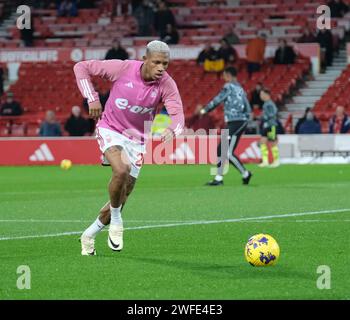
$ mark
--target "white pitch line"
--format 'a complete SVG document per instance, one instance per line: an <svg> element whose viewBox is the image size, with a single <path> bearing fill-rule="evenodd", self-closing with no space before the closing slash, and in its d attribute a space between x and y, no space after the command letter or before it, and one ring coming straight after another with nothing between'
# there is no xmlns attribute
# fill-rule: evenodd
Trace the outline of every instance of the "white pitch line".
<svg viewBox="0 0 350 320"><path fill-rule="evenodd" d="M5 224L6 222L13 223L90 223L93 221L91 220L61 220L41 219L0 219L0 223L4 222ZM139 222L143 223L164 222L182 223L185 221L183 220L124 220L124 222L128 223L132 223ZM190 220L191 222L194 220Z"/></svg>
<svg viewBox="0 0 350 320"><path fill-rule="evenodd" d="M144 229L165 228L182 226L199 225L203 225L225 223L229 223L249 221L256 220L265 220L279 218L285 218L301 216L306 216L324 214L333 214L345 212L350 212L350 208L343 209L339 209L319 211L306 212L298 213L294 213L275 215L264 216L243 218L230 219L218 220L208 220L194 221L178 223L174 223L155 225L136 226L134 227L125 228L125 230L140 230ZM34 235L25 236L9 237L0 237L0 241L7 240L17 240L26 239L41 238L56 237L68 235L73 235L80 234L84 231L73 231L71 232L65 232L52 234Z"/></svg>

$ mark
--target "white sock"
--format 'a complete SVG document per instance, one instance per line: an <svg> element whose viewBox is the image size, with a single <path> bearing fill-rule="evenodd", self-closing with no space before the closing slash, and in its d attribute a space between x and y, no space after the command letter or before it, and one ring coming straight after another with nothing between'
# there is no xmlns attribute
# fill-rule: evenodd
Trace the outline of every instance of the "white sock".
<svg viewBox="0 0 350 320"><path fill-rule="evenodd" d="M215 178L215 180L219 182L222 181L223 181L223 176L221 175L216 175Z"/></svg>
<svg viewBox="0 0 350 320"><path fill-rule="evenodd" d="M98 233L106 226L100 222L102 221L100 221L98 217L88 228L84 231L83 236L87 236L93 238L95 238L97 234Z"/></svg>
<svg viewBox="0 0 350 320"><path fill-rule="evenodd" d="M111 218L110 224L113 225L122 225L123 223L121 215L121 210L122 206L121 206L117 208L113 208L112 206L110 206Z"/></svg>
<svg viewBox="0 0 350 320"><path fill-rule="evenodd" d="M249 175L249 171L246 170L243 175L243 178L247 178Z"/></svg>

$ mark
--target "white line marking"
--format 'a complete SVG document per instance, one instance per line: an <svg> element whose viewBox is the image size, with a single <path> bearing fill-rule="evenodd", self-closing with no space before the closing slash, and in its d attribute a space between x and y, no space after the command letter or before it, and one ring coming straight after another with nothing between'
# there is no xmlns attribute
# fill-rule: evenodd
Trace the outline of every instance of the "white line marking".
<svg viewBox="0 0 350 320"><path fill-rule="evenodd" d="M61 220L41 219L0 219L0 223L92 223L93 220ZM187 222L186 220L126 220L125 218L124 222L127 223L134 223L138 222L145 223L158 223L156 222L165 223L171 222L174 223L182 223L186 221ZM188 222L193 222L193 220L189 220Z"/></svg>
<svg viewBox="0 0 350 320"><path fill-rule="evenodd" d="M144 229L165 228L182 226L199 225L240 222L258 220L263 220L279 218L284 218L302 216L306 216L324 214L333 214L345 212L350 212L350 207L345 209L339 209L319 211L306 212L298 213L294 213L275 215L241 218L230 219L218 220L210 220L192 221L180 223L173 223L156 225L152 225L138 226L125 228L125 230L140 230ZM70 232L65 232L53 234L34 235L9 237L0 237L0 241L7 240L15 240L26 239L41 238L56 237L68 235L75 235L80 234L84 231L74 231Z"/></svg>

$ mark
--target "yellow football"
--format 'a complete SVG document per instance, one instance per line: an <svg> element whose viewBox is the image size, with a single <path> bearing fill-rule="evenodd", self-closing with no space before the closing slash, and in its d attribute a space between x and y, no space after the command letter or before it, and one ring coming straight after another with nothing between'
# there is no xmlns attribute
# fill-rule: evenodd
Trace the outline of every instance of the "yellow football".
<svg viewBox="0 0 350 320"><path fill-rule="evenodd" d="M251 237L250 237L245 247L245 257L248 263L254 266L268 266L275 265L279 258L280 254L280 250L279 246L277 242L271 235L265 234L257 234Z"/></svg>
<svg viewBox="0 0 350 320"><path fill-rule="evenodd" d="M60 165L62 169L67 170L71 168L72 166L72 161L67 159L65 159L61 161Z"/></svg>

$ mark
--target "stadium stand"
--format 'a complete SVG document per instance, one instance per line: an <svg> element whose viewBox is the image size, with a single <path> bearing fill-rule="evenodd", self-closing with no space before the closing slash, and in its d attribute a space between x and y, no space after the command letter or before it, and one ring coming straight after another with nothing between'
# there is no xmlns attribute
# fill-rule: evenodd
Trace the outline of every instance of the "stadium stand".
<svg viewBox="0 0 350 320"><path fill-rule="evenodd" d="M256 35L256 31L265 31L269 43L276 43L281 38L294 42L301 36L304 28L315 29L316 7L322 3L315 0L239 0L239 6L229 6L225 0L169 0L170 7L176 17L180 38L180 44L189 45L202 45L207 42L217 43L233 24L241 42L245 43ZM34 9L34 47L56 47L97 47L110 46L112 38L120 37L124 46L140 46L146 44L152 38L136 37L137 25L134 16L126 14L117 16L113 13L111 0L96 1L95 9L80 9L77 17L58 17L56 9ZM72 105L82 105L81 97L76 87L72 70L73 63L54 62L56 63L22 63L19 72L19 79L8 88L14 93L17 100L24 106L25 114L14 120L2 118L0 124L0 135L35 135L45 110L51 109L55 110L59 121L63 121L69 113ZM241 59L237 65L239 72L238 78L249 94L259 81L272 90L272 97L278 104L282 105L309 72L310 68L310 60L299 56L294 65L273 65L269 60L250 80L245 70L245 61ZM186 117L191 116L197 103L207 103L220 89L223 83L215 74L204 74L202 68L193 61L175 61L171 64L169 72L177 82L184 101ZM6 34L0 32L0 48L17 48L21 46L20 33L10 20L2 24ZM341 19L332 19L333 32L341 38L345 37ZM222 111L214 111L216 127L222 126ZM6 11L6 6L13 6L10 1L0 1L0 10ZM328 94L315 108L329 100L328 105L332 105L332 94ZM98 81L98 87L105 91L109 88L108 82ZM290 125L290 116L288 115L285 126ZM322 109L322 114L329 114ZM36 79L34 86L32 79Z"/></svg>
<svg viewBox="0 0 350 320"><path fill-rule="evenodd" d="M321 122L323 131L327 133L328 127L328 122L331 117L334 113L337 106L343 106L348 113L350 112L349 89L350 91L350 66L348 66L322 96L321 99L316 102L313 110L315 114Z"/></svg>

